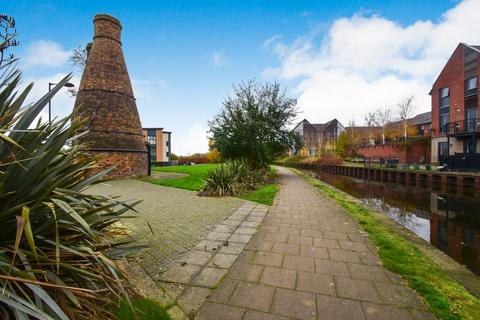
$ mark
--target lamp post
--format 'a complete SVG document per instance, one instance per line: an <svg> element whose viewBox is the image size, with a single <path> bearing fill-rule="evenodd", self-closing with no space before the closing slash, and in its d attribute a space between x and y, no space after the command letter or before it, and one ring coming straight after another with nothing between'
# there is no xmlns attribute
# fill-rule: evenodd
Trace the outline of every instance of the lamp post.
<svg viewBox="0 0 480 320"><path fill-rule="evenodd" d="M51 124L51 99L49 99L48 107L49 109L49 124ZM71 88L75 86L73 83L68 82L63 86ZM49 82L49 84L48 91L50 92L53 85L57 85L57 83L53 83Z"/></svg>

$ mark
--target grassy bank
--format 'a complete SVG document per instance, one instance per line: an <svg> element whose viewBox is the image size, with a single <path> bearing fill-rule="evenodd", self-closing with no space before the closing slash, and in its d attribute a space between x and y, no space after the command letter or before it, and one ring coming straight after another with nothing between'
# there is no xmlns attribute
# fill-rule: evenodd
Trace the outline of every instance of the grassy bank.
<svg viewBox="0 0 480 320"><path fill-rule="evenodd" d="M360 203L355 201L345 194L324 183L305 175L298 170L294 171L346 209L349 214L354 217L368 234L370 238L378 248L380 258L387 269L400 275L407 281L408 285L422 295L433 313L440 319L448 320L467 319L480 319L480 300L470 294L463 286L453 279L430 258L423 253L413 244L402 236L384 221L385 217L365 207Z"/></svg>
<svg viewBox="0 0 480 320"><path fill-rule="evenodd" d="M189 175L181 178L167 179L154 178L152 177L146 178L146 181L155 184L194 191L199 191L202 187L208 171L209 170L218 164L201 164L203 165L181 166L157 167L151 168L155 171L174 173L183 173ZM274 183L270 183L259 187L255 190L247 192L238 196L240 198L251 201L267 205L272 205L275 196L278 190L278 186ZM275 177L275 169L271 168L271 175Z"/></svg>

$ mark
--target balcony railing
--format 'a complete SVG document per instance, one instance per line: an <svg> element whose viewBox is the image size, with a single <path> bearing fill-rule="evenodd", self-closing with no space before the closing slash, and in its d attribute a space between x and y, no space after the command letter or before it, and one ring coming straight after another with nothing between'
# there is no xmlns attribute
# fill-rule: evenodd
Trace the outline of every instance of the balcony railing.
<svg viewBox="0 0 480 320"><path fill-rule="evenodd" d="M443 132L447 133L447 135L467 134L470 133L480 133L480 118L476 118L472 119L467 119L463 121L453 122L446 124Z"/></svg>

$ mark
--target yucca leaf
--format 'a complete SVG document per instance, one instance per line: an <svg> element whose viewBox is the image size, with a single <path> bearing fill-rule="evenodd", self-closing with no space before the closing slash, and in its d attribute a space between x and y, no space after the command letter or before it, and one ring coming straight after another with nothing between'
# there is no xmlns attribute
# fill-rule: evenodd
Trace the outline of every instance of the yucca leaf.
<svg viewBox="0 0 480 320"><path fill-rule="evenodd" d="M40 287L29 283L24 284L33 292L36 297L38 297L47 304L50 309L54 312L56 316L63 320L69 320L69 319L66 315L50 296Z"/></svg>
<svg viewBox="0 0 480 320"><path fill-rule="evenodd" d="M84 229L87 232L93 237L94 235L90 227L86 221L65 202L61 200L52 198L52 202L60 208L69 216L76 220Z"/></svg>
<svg viewBox="0 0 480 320"><path fill-rule="evenodd" d="M21 217L20 216L16 216L16 223L17 221L16 228L16 234L14 247L12 260L11 261L10 269L8 274L10 274L11 270L13 267L18 250L20 242L23 232L25 224L25 220Z"/></svg>
<svg viewBox="0 0 480 320"><path fill-rule="evenodd" d="M26 315L29 315L37 319L46 320L55 320L47 314L39 309L35 307L35 309L31 308L35 305L31 304L11 293L7 294L9 295L4 295L0 294L0 302L1 302L9 306L16 313L17 313L16 317L20 319ZM28 316L27 318L22 318L29 320Z"/></svg>
<svg viewBox="0 0 480 320"><path fill-rule="evenodd" d="M24 230L27 241L33 254L35 259L38 261L38 256L33 234L31 226L29 217L30 215L30 208L26 206L22 207L22 217L24 221Z"/></svg>
<svg viewBox="0 0 480 320"><path fill-rule="evenodd" d="M56 244L55 248L55 252L57 268L57 273L59 273L60 254L60 250L59 246L60 246L59 234L58 223L56 215L55 207L54 207L53 203L49 202L43 202L50 210L54 219L55 225L55 244Z"/></svg>
<svg viewBox="0 0 480 320"><path fill-rule="evenodd" d="M22 147L14 140L8 136L0 132L0 138L19 148L22 149L24 148Z"/></svg>

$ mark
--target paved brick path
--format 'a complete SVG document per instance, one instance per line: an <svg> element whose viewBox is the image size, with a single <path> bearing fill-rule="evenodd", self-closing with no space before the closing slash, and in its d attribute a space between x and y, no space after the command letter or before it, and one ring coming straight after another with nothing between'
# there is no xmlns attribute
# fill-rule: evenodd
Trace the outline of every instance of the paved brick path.
<svg viewBox="0 0 480 320"><path fill-rule="evenodd" d="M239 199L226 197L222 198L198 197L195 192L179 189L166 187L136 180L129 179L109 181L95 186L88 191L97 194L120 195L122 199L144 199L136 208L140 212L139 219L124 219L123 223L131 230L131 235L140 243L148 243L149 247L141 252L139 262L152 279L158 279L160 275L208 234L209 229L213 230L217 224L227 218L245 202ZM148 226L146 220L150 224L153 234Z"/></svg>
<svg viewBox="0 0 480 320"><path fill-rule="evenodd" d="M222 320L329 319L333 320L346 319L350 320L363 319L435 319L425 309L424 305L415 292L406 287L398 277L383 268L375 250L356 222L335 203L318 192L311 186L287 169L279 168L281 188L271 208L253 237L231 267L220 286L209 295L195 318L199 320Z"/></svg>

